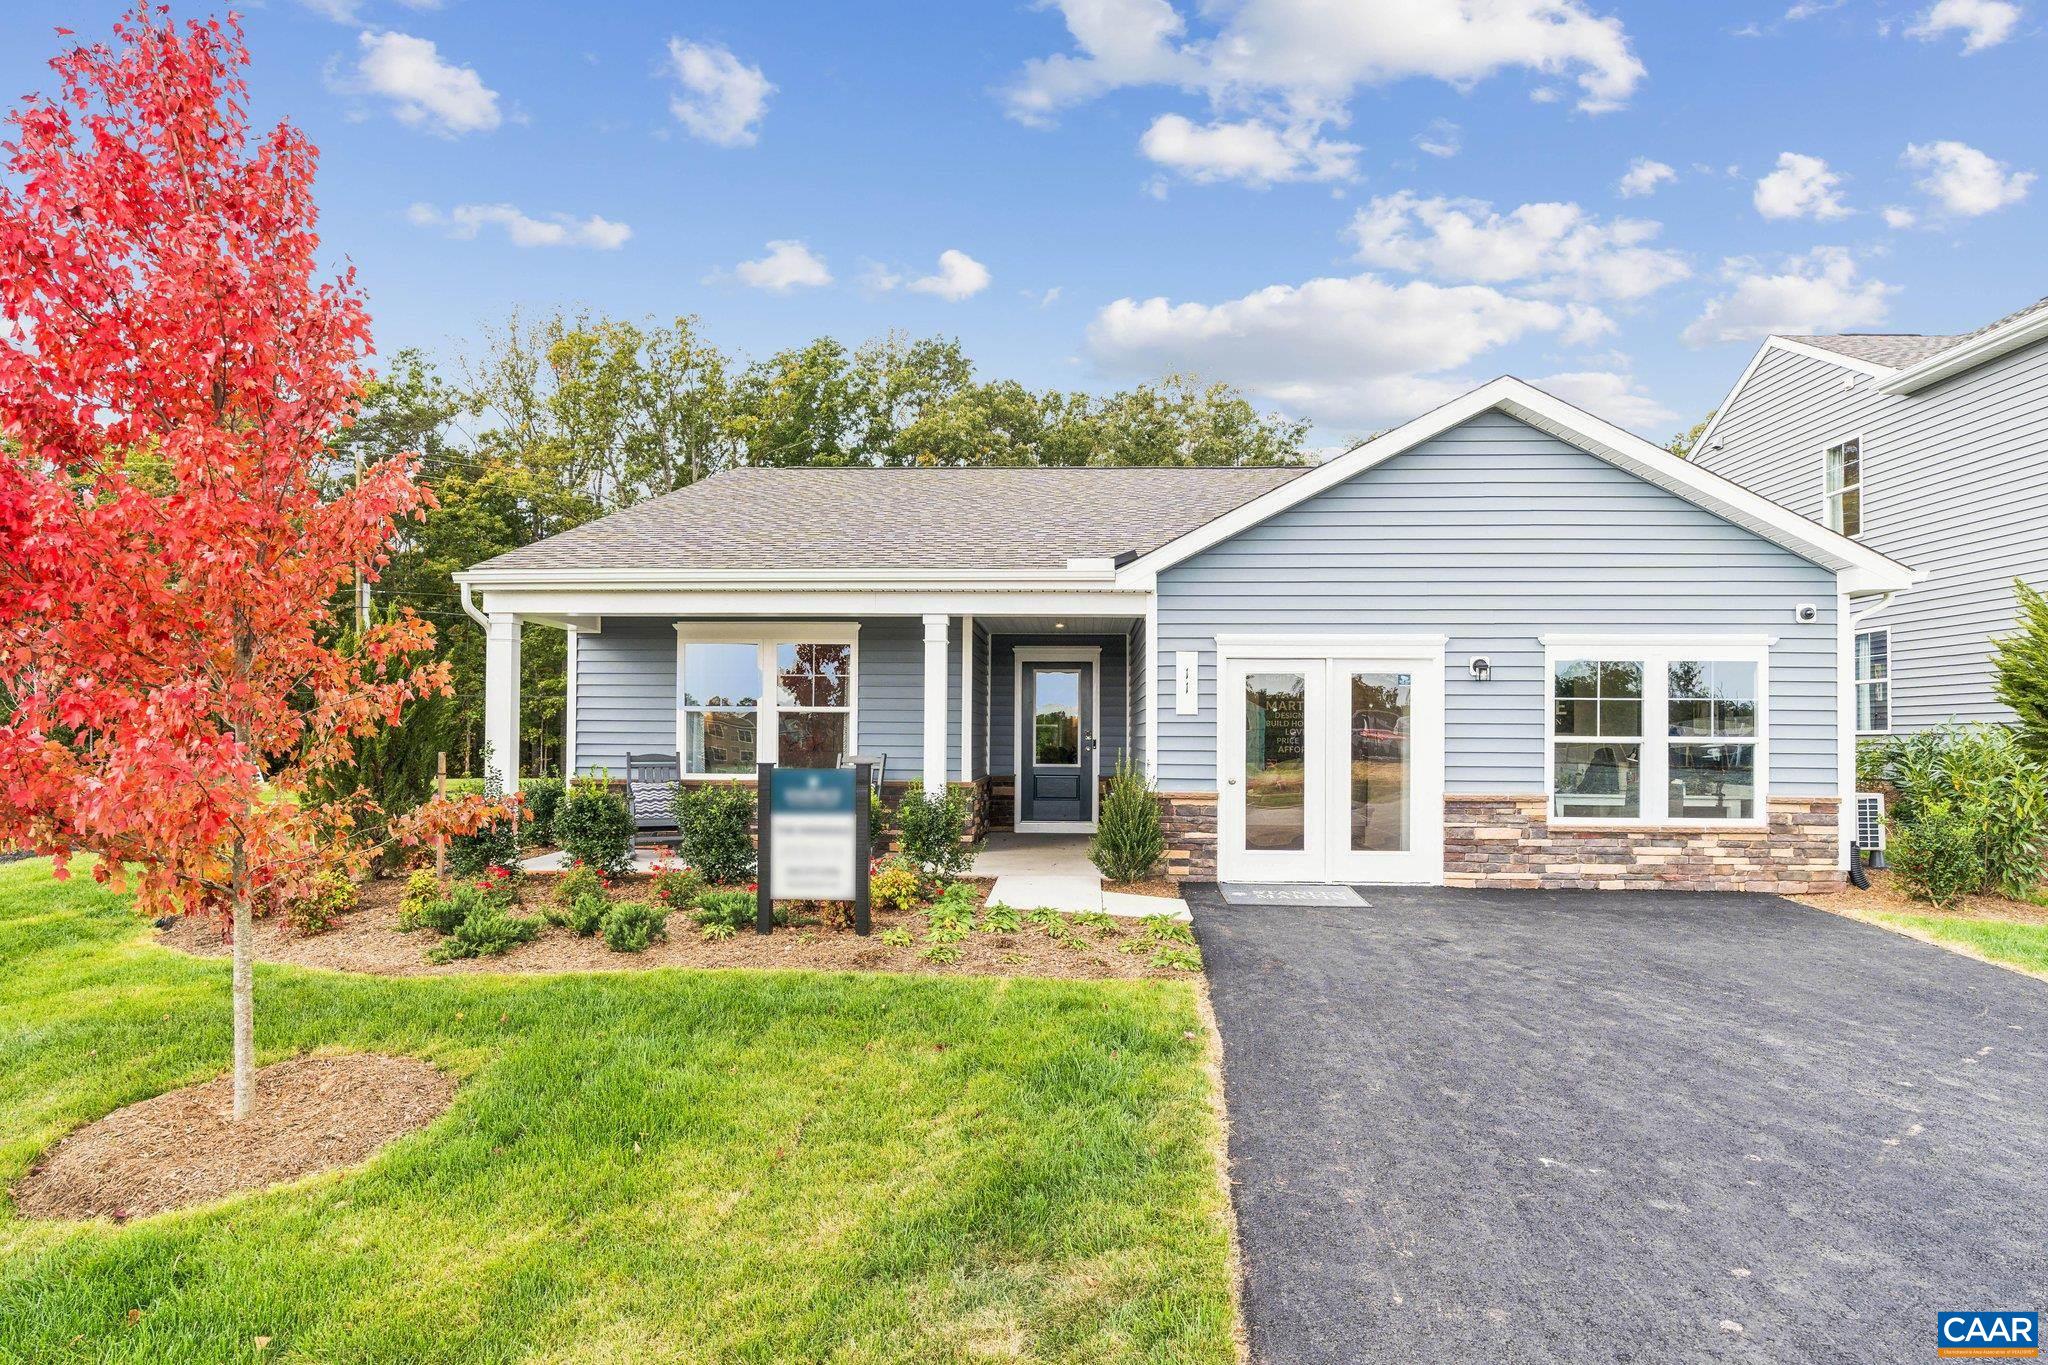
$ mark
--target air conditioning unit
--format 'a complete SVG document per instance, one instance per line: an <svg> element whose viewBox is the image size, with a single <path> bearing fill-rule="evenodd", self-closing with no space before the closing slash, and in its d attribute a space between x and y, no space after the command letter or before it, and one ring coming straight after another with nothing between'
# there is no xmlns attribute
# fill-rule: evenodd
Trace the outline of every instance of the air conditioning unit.
<svg viewBox="0 0 2048 1365"><path fill-rule="evenodd" d="M1885 797L1880 793L1858 792L1856 796L1856 842L1863 850L1870 865L1880 867L1884 866L1883 857L1885 821Z"/></svg>

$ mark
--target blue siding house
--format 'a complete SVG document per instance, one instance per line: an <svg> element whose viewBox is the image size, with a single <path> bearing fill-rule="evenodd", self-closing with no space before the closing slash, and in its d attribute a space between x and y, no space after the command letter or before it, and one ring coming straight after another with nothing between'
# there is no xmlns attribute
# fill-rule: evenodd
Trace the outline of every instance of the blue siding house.
<svg viewBox="0 0 2048 1365"><path fill-rule="evenodd" d="M515 754L520 627L532 621L569 632L568 762L577 773L621 775L627 753L680 754L686 782L749 781L760 760L816 767L864 755L885 759L888 784L964 785L987 825L1029 833L1092 829L1102 780L1125 760L1150 776L1169 831L1171 873L1191 878L1566 887L1794 888L1838 878L1851 834L1842 798L1853 786L1851 621L1858 603L1912 586L1906 566L1517 380L1504 377L1316 468L733 470L458 574L466 604L487 630L487 718L493 755Z"/></svg>

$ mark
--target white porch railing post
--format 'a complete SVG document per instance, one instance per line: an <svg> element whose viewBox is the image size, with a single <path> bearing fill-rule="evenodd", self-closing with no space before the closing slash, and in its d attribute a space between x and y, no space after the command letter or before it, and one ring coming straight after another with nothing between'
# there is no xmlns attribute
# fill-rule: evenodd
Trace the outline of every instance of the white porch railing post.
<svg viewBox="0 0 2048 1365"><path fill-rule="evenodd" d="M484 736L488 748L486 773L496 775L507 793L518 790L521 651L521 617L510 613L491 613L486 639Z"/></svg>
<svg viewBox="0 0 2048 1365"><path fill-rule="evenodd" d="M947 788L949 636L949 618L942 614L924 615L924 655L922 784L928 797L942 796Z"/></svg>

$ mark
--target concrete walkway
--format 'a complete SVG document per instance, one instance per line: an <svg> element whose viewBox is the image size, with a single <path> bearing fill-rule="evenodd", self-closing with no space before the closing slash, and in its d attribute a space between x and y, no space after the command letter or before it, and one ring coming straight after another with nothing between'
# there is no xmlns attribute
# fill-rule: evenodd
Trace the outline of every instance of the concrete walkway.
<svg viewBox="0 0 2048 1365"><path fill-rule="evenodd" d="M1046 908L1069 912L1100 912L1135 917L1160 914L1187 919L1188 907L1182 899L1134 895L1105 890L1102 875L1088 857L1089 835L1039 835L992 831L971 869L971 875L995 879L989 902L1024 910Z"/></svg>

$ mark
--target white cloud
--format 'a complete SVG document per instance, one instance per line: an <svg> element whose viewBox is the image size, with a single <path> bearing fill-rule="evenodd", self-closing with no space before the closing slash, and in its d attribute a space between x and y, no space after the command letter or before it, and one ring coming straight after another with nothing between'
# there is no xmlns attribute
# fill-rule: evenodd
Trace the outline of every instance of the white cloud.
<svg viewBox="0 0 2048 1365"><path fill-rule="evenodd" d="M1639 299L1691 275L1682 255L1648 246L1662 229L1657 222L1619 217L1603 222L1574 203L1530 203L1501 215L1484 201L1422 197L1403 191L1375 198L1355 215L1348 229L1361 261L1410 273L1485 284L1524 281L1539 292L1590 298Z"/></svg>
<svg viewBox="0 0 2048 1365"><path fill-rule="evenodd" d="M1396 284L1365 274L1272 286L1216 304L1122 298L1101 309L1088 330L1090 350L1100 363L1119 372L1151 374L1178 369L1220 379L1314 420L1344 422L1414 415L1470 387L1472 381L1449 373L1493 349L1532 334L1559 332L1573 320L1568 310L1548 301L1518 298L1480 285L1443 286L1419 280Z"/></svg>
<svg viewBox="0 0 2048 1365"><path fill-rule="evenodd" d="M1186 18L1167 0L1049 0L1063 14L1077 50L1030 62L1008 93L1011 112L1026 121L1043 121L1060 109L1119 87L1168 83L1226 100L1276 98L1298 113L1333 115L1354 90L1418 76L1464 87L1511 67L1579 82L1582 109L1605 112L1626 101L1646 73L1618 19L1596 15L1580 0L1491 0L1453 5L1434 0L1390 0L1376 5L1333 5L1321 0L1245 0L1229 6L1199 7L1199 13L1220 15L1214 34L1188 38Z"/></svg>
<svg viewBox="0 0 2048 1365"><path fill-rule="evenodd" d="M783 239L767 242L767 255L757 260L742 261L733 270L746 285L784 294L795 288L826 286L832 283L832 277L824 260L816 255L800 240Z"/></svg>
<svg viewBox="0 0 2048 1365"><path fill-rule="evenodd" d="M1686 328L1682 338L1691 345L1758 340L1773 333L1797 335L1839 332L1883 323L1896 287L1874 279L1860 279L1856 262L1847 250L1837 247L1821 247L1782 262L1774 274L1751 259L1731 259L1723 264L1723 278L1733 287L1708 302L1702 315Z"/></svg>
<svg viewBox="0 0 2048 1365"><path fill-rule="evenodd" d="M1454 122L1440 118L1432 121L1429 128L1415 137L1414 142L1418 149L1432 156L1443 158L1455 157L1462 149L1462 129Z"/></svg>
<svg viewBox="0 0 2048 1365"><path fill-rule="evenodd" d="M486 87L474 69L443 61L434 42L394 31L365 32L358 37L361 54L357 71L364 88L393 102L393 113L401 122L449 136L496 129L502 121L497 93Z"/></svg>
<svg viewBox="0 0 2048 1365"><path fill-rule="evenodd" d="M1831 170L1822 158L1786 151L1779 155L1775 169L1757 181L1753 195L1754 206L1767 219L1811 218L1823 221L1848 216L1851 211L1841 201L1839 195L1842 177Z"/></svg>
<svg viewBox="0 0 2048 1365"><path fill-rule="evenodd" d="M1041 308L1049 307L1060 299L1063 291L1062 286L1053 286L1041 291L1036 292L1028 290L1020 291L1024 297L1033 301Z"/></svg>
<svg viewBox="0 0 2048 1365"><path fill-rule="evenodd" d="M1946 213L1957 216L1980 216L2023 200L2036 176L2034 172L2016 172L1978 149L1958 141L1947 140L1924 144L1909 144L1901 157L1903 166L1926 173L1915 183Z"/></svg>
<svg viewBox="0 0 2048 1365"><path fill-rule="evenodd" d="M1257 118L1236 122L1220 121L1199 125L1176 113L1158 117L1140 138L1140 151L1149 159L1201 184L1235 179L1257 186L1283 181L1348 179L1355 174L1356 144L1319 139L1312 124L1302 123L1279 129Z"/></svg>
<svg viewBox="0 0 2048 1365"><path fill-rule="evenodd" d="M487 225L502 228L513 245L521 247L550 247L565 246L607 250L618 250L633 235L630 226L593 215L581 219L565 214L553 214L544 219L535 219L509 203L457 205L444 213L434 205L416 202L408 209L407 218L414 226L442 228L450 237L473 241Z"/></svg>
<svg viewBox="0 0 2048 1365"><path fill-rule="evenodd" d="M358 21L365 0L298 0L302 7L322 16L339 22L352 24ZM419 11L436 10L441 9L441 0L399 0L408 8Z"/></svg>
<svg viewBox="0 0 2048 1365"><path fill-rule="evenodd" d="M2003 42L2011 35L2022 15L2021 6L2008 0L1938 0L1933 6L1922 14L1905 32L1923 40L1933 40L1950 31L1960 31L1964 36L1963 53L1972 54Z"/></svg>
<svg viewBox="0 0 2048 1365"><path fill-rule="evenodd" d="M1639 197L1651 194L1662 184L1675 182L1678 173L1669 165L1646 157L1635 157L1617 184L1617 191L1623 197Z"/></svg>
<svg viewBox="0 0 2048 1365"><path fill-rule="evenodd" d="M986 267L964 252L949 248L941 253L935 273L911 280L906 287L911 291L931 294L952 302L958 302L984 290L992 280Z"/></svg>
<svg viewBox="0 0 2048 1365"><path fill-rule="evenodd" d="M1847 0L1797 0L1784 14L1784 20L1796 22L1815 17L1841 7Z"/></svg>
<svg viewBox="0 0 2048 1365"><path fill-rule="evenodd" d="M1638 433L1666 425L1676 420L1677 414L1666 407L1628 374L1608 371L1576 371L1559 373L1532 380L1533 384L1585 410Z"/></svg>
<svg viewBox="0 0 2048 1365"><path fill-rule="evenodd" d="M1885 206L1882 211L1882 217L1887 226L1896 229L1907 229L1917 225L1918 217L1912 210L1901 206Z"/></svg>
<svg viewBox="0 0 2048 1365"><path fill-rule="evenodd" d="M671 37L668 47L671 68L683 91L670 99L670 111L694 137L726 147L751 146L758 140L758 124L765 114L768 96L776 90L759 68L743 63L723 45L693 42Z"/></svg>

